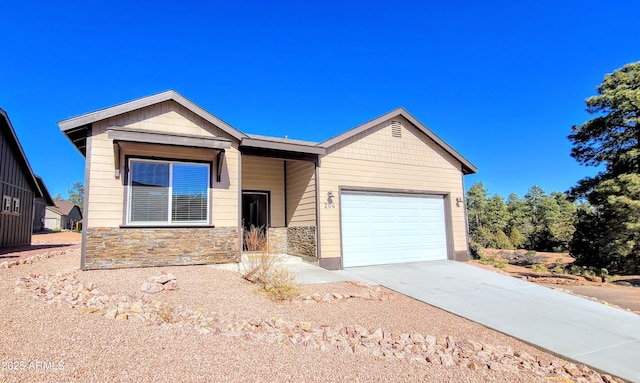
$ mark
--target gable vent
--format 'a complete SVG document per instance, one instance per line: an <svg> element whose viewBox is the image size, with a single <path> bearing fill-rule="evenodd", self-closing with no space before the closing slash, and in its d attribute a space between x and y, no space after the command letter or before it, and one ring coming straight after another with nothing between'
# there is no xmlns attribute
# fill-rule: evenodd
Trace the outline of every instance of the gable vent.
<svg viewBox="0 0 640 383"><path fill-rule="evenodd" d="M391 123L391 127L392 137L399 138L401 138L401 126L400 122L396 121L392 121Z"/></svg>

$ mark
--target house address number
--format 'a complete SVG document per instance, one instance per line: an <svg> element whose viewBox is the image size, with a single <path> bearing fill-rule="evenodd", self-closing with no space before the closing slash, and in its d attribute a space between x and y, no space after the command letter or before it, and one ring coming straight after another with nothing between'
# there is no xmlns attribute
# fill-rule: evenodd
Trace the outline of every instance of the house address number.
<svg viewBox="0 0 640 383"><path fill-rule="evenodd" d="M324 208L327 209L331 209L335 208L335 203L331 202L328 202L324 203Z"/></svg>

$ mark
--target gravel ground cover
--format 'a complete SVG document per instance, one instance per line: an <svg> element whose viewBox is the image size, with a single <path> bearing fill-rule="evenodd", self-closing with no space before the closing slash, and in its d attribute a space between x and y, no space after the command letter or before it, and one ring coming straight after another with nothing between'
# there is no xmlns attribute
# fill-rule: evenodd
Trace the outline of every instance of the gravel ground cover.
<svg viewBox="0 0 640 383"><path fill-rule="evenodd" d="M86 306L52 302L46 295L51 292L32 288L39 281L56 280L55 274L73 275L74 284L99 290L100 294L120 299L140 300L143 295L140 291L141 284L162 271L174 275L179 288L149 295L144 299L159 301L168 306L185 309L215 318L221 323L253 323L281 321L290 324L307 323L314 328L358 325L372 330L380 327L391 333L401 333L431 335L440 339L466 339L512 350L542 359L564 362L533 347L464 319L390 291L354 283L303 286L303 296L294 302L275 302L235 273L202 266L194 266L78 272L79 252L77 248L65 248L54 255L0 270L0 326L2 337L0 344L0 382L118 381L155 382L174 381L285 382L330 381L375 382L379 381L408 382L506 382L593 381L582 377L570 379L566 376L537 376L528 371L511 368L471 368L466 365L444 365L335 349L316 349L287 341L275 342L241 333L229 337L229 330L202 332L186 326L147 324L140 320L117 320L108 316L88 313ZM328 295L332 297L327 303L308 298ZM339 298L349 295L352 299L335 299L334 292Z"/></svg>

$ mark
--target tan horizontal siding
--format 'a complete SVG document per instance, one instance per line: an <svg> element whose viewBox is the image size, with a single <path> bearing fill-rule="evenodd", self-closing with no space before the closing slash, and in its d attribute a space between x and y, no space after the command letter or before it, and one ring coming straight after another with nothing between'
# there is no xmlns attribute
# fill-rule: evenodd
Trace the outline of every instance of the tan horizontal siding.
<svg viewBox="0 0 640 383"><path fill-rule="evenodd" d="M220 130L207 122L204 127L200 127L200 133L193 130L192 121L202 122L203 120L187 114L187 119L181 114L166 116L157 115L160 111L175 112L175 102L170 104L142 109L151 109L129 112L126 117L120 116L94 123L91 143L88 200L88 227L117 227L122 224L125 213L124 199L125 161L126 156L154 157L160 159L176 159L188 161L206 161L211 163L211 177L213 187L211 191L211 223L217 226L238 226L238 157L237 142L233 143L232 148L225 150L221 182L216 182L216 159L217 151L207 149L124 142L120 142L120 178L115 178L115 167L113 141L107 137L106 128L120 126L158 131L165 129L159 119L172 120L172 128L165 131L184 134L209 135L213 133L224 135ZM155 119L154 121L142 120L145 118Z"/></svg>
<svg viewBox="0 0 640 383"><path fill-rule="evenodd" d="M222 130L200 117L181 105L172 100L168 100L158 104L153 105L110 118L104 121L108 127L125 127L133 129L172 133L178 132L182 134L201 136L211 136L232 138Z"/></svg>
<svg viewBox="0 0 640 383"><path fill-rule="evenodd" d="M287 218L288 226L316 226L316 207L315 184L315 163L298 161L287 161Z"/></svg>
<svg viewBox="0 0 640 383"><path fill-rule="evenodd" d="M242 156L242 186L243 190L270 191L270 205L271 226L276 227L285 227L284 204L284 161L279 159L251 156Z"/></svg>
<svg viewBox="0 0 640 383"><path fill-rule="evenodd" d="M338 194L340 187L367 188L421 191L443 194L450 193L449 204L453 234L454 251L467 250L464 205L456 206L455 199L464 197L460 163L456 160L404 119L393 119L401 124L401 137L392 136L391 121L385 122L328 149L328 154L322 158L319 173L320 191L321 201L331 190L334 194L335 208L325 208L324 203L320 202L321 226L321 250L323 258L340 257L340 199Z"/></svg>

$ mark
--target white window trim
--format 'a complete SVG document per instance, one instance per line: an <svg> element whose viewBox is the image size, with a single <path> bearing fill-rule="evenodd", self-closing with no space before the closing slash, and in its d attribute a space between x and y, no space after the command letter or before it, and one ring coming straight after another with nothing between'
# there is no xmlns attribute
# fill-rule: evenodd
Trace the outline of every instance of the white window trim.
<svg viewBox="0 0 640 383"><path fill-rule="evenodd" d="M20 199L16 197L13 197L12 202L12 213L17 214L21 213L20 212Z"/></svg>
<svg viewBox="0 0 640 383"><path fill-rule="evenodd" d="M173 160L160 160L132 157L128 159L127 191L126 212L126 226L140 226L169 227L192 226L207 226L211 225L211 175L212 167L211 163L205 162L200 162ZM151 162L169 164L169 182L168 215L166 221L141 221L131 222L131 214L132 206L131 202L132 184L132 178L131 176L132 162ZM186 164L204 166L208 167L207 178L207 216L206 221L182 221L172 222L171 219L173 199L172 196L173 164Z"/></svg>
<svg viewBox="0 0 640 383"><path fill-rule="evenodd" d="M12 200L11 196L5 195L3 195L2 213L3 212L7 213L12 211Z"/></svg>

